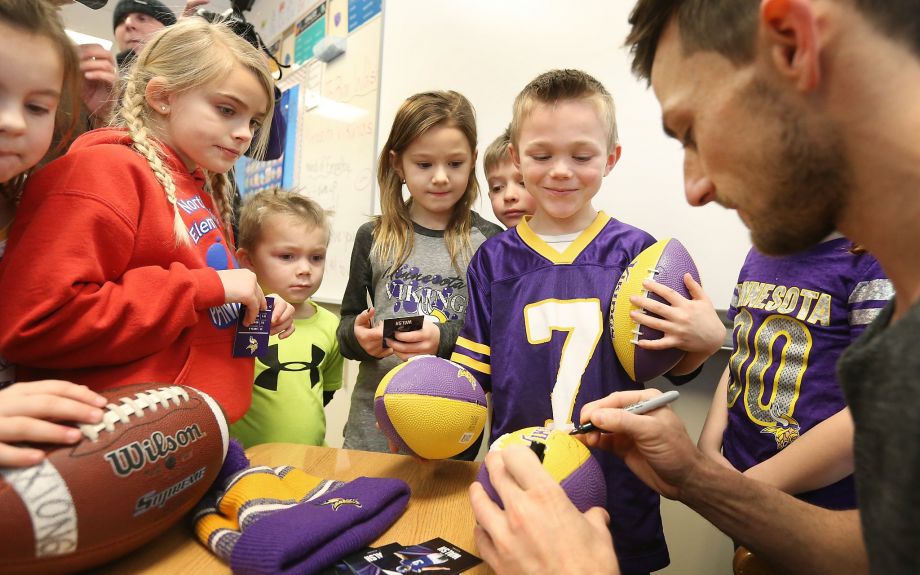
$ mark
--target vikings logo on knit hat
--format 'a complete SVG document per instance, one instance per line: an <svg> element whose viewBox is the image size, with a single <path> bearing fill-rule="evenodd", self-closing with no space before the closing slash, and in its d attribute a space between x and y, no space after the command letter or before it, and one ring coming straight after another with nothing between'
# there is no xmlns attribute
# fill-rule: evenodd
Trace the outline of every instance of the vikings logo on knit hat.
<svg viewBox="0 0 920 575"><path fill-rule="evenodd" d="M115 7L113 14L113 31L130 13L142 13L150 16L162 23L165 26L170 26L176 23L177 20L175 14L165 5L159 0L120 0Z"/></svg>

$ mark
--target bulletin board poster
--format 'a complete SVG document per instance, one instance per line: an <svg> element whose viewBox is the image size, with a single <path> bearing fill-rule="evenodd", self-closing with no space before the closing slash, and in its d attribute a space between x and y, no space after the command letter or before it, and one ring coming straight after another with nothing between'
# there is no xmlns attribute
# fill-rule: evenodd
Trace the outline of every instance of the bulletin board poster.
<svg viewBox="0 0 920 575"><path fill-rule="evenodd" d="M281 114L286 127L284 151L282 157L274 160L266 161L257 161L244 156L239 159L235 165L235 180L241 196L273 188L291 188L295 167L294 163L296 156L295 152L298 114L297 115L298 88L295 87L282 93L281 102L275 112Z"/></svg>
<svg viewBox="0 0 920 575"><path fill-rule="evenodd" d="M289 34L284 36L281 42L281 49L279 61L287 65L292 66L294 65L295 57L295 35L292 28Z"/></svg>
<svg viewBox="0 0 920 575"><path fill-rule="evenodd" d="M331 231L323 283L313 298L318 301L340 303L347 283L352 249L357 229L371 218L375 177L375 148L380 77L381 17L376 17L348 36L347 51L324 66L321 82L320 99L309 108L302 105L298 139L298 171L295 188L318 203L327 213L331 221Z"/></svg>
<svg viewBox="0 0 920 575"><path fill-rule="evenodd" d="M326 36L333 36L346 37L349 30L348 25L349 21L348 16L348 10L349 0L329 0L327 8L327 15L326 19L327 25Z"/></svg>
<svg viewBox="0 0 920 575"><path fill-rule="evenodd" d="M242 196L273 188L280 188L283 184L283 158L270 161L256 161L244 156L238 160L235 166L236 181Z"/></svg>
<svg viewBox="0 0 920 575"><path fill-rule="evenodd" d="M275 43L285 31L290 28L315 4L315 0L282 0L275 2L257 2L252 9L249 19L265 42Z"/></svg>
<svg viewBox="0 0 920 575"><path fill-rule="evenodd" d="M303 64L309 59L313 57L313 47L325 37L326 25L325 17L326 11L326 3L321 3L298 21L295 30L296 37L294 43L294 60L296 64Z"/></svg>
<svg viewBox="0 0 920 575"><path fill-rule="evenodd" d="M381 0L348 0L348 32L350 33L381 12Z"/></svg>

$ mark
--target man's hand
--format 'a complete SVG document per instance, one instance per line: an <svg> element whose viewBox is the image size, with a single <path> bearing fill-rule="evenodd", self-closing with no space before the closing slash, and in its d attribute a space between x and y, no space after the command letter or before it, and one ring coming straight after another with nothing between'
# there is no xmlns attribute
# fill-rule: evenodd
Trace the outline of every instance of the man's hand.
<svg viewBox="0 0 920 575"><path fill-rule="evenodd" d="M181 17L187 17L195 15L197 13L197 9L201 6L209 4L210 0L188 0L181 14Z"/></svg>
<svg viewBox="0 0 920 575"><path fill-rule="evenodd" d="M580 422L592 421L596 427L609 433L593 432L580 436L586 445L611 451L620 457L641 480L664 496L673 499L677 499L682 485L705 457L694 445L679 417L668 407L663 407L642 415L627 412L623 408L640 401L659 395L660 391L652 389L614 393L602 399L586 404L582 409Z"/></svg>
<svg viewBox="0 0 920 575"><path fill-rule="evenodd" d="M488 454L484 464L488 467L490 481L503 502L504 511L490 499L480 483L474 482L470 488L471 503L477 523L474 533L478 551L498 575L531 575L565 573L598 573L619 574L618 564L607 525L609 518L606 511L600 508L592 508L583 514L576 509L560 486L548 473L531 450L516 446Z"/></svg>
<svg viewBox="0 0 920 575"><path fill-rule="evenodd" d="M81 84L81 98L89 112L93 122L93 127L100 127L107 123L115 102L114 88L117 78L117 69L115 60L111 53L100 45L96 44L84 44L78 46L79 67L83 78Z"/></svg>

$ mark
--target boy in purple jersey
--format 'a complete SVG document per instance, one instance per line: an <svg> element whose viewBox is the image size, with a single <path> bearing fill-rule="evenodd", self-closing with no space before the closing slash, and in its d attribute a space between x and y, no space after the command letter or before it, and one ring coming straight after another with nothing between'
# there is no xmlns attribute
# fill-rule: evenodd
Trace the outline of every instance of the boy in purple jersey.
<svg viewBox="0 0 920 575"><path fill-rule="evenodd" d="M698 444L702 451L713 458L813 504L832 509L853 509L857 507L853 471L853 422L836 377L835 364L842 353L880 312L893 294L893 288L874 256L854 248L849 240L837 235L804 252L786 257L769 257L752 248L740 272L729 315L734 321L734 351L718 387Z"/></svg>
<svg viewBox="0 0 920 575"><path fill-rule="evenodd" d="M492 397L492 438L551 420L556 427L570 424L583 405L619 390L642 388L642 384L631 381L615 356L606 320L615 284L632 259L655 241L649 234L597 211L590 202L620 156L612 97L597 80L578 70L555 70L538 76L516 97L511 128L511 155L536 203L536 211L510 230L485 241L468 266L469 308L452 360L469 368ZM669 561L659 513L659 496L639 481L612 453L595 452L606 478L611 530L623 573L645 573L665 567ZM670 373L692 377L704 360L720 347L725 331L700 286L690 279L686 281L693 297L690 301L654 282L649 287L673 304L663 312L667 341L689 353Z"/></svg>

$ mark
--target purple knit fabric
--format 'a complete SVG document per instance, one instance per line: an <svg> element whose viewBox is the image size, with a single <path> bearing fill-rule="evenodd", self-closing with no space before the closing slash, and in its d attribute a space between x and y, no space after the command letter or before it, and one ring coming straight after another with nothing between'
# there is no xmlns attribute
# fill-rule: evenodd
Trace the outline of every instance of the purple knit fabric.
<svg viewBox="0 0 920 575"><path fill-rule="evenodd" d="M237 439L231 438L229 442L227 453L222 467L214 483L220 490L223 490L227 479L239 471L250 467L250 462L245 454L243 446Z"/></svg>
<svg viewBox="0 0 920 575"><path fill-rule="evenodd" d="M272 573L309 575L318 573L342 558L367 546L397 520L408 503L410 490L406 483L398 479L360 477L314 500L269 514L244 530L233 551L230 563L234 574L267 574Z"/></svg>

